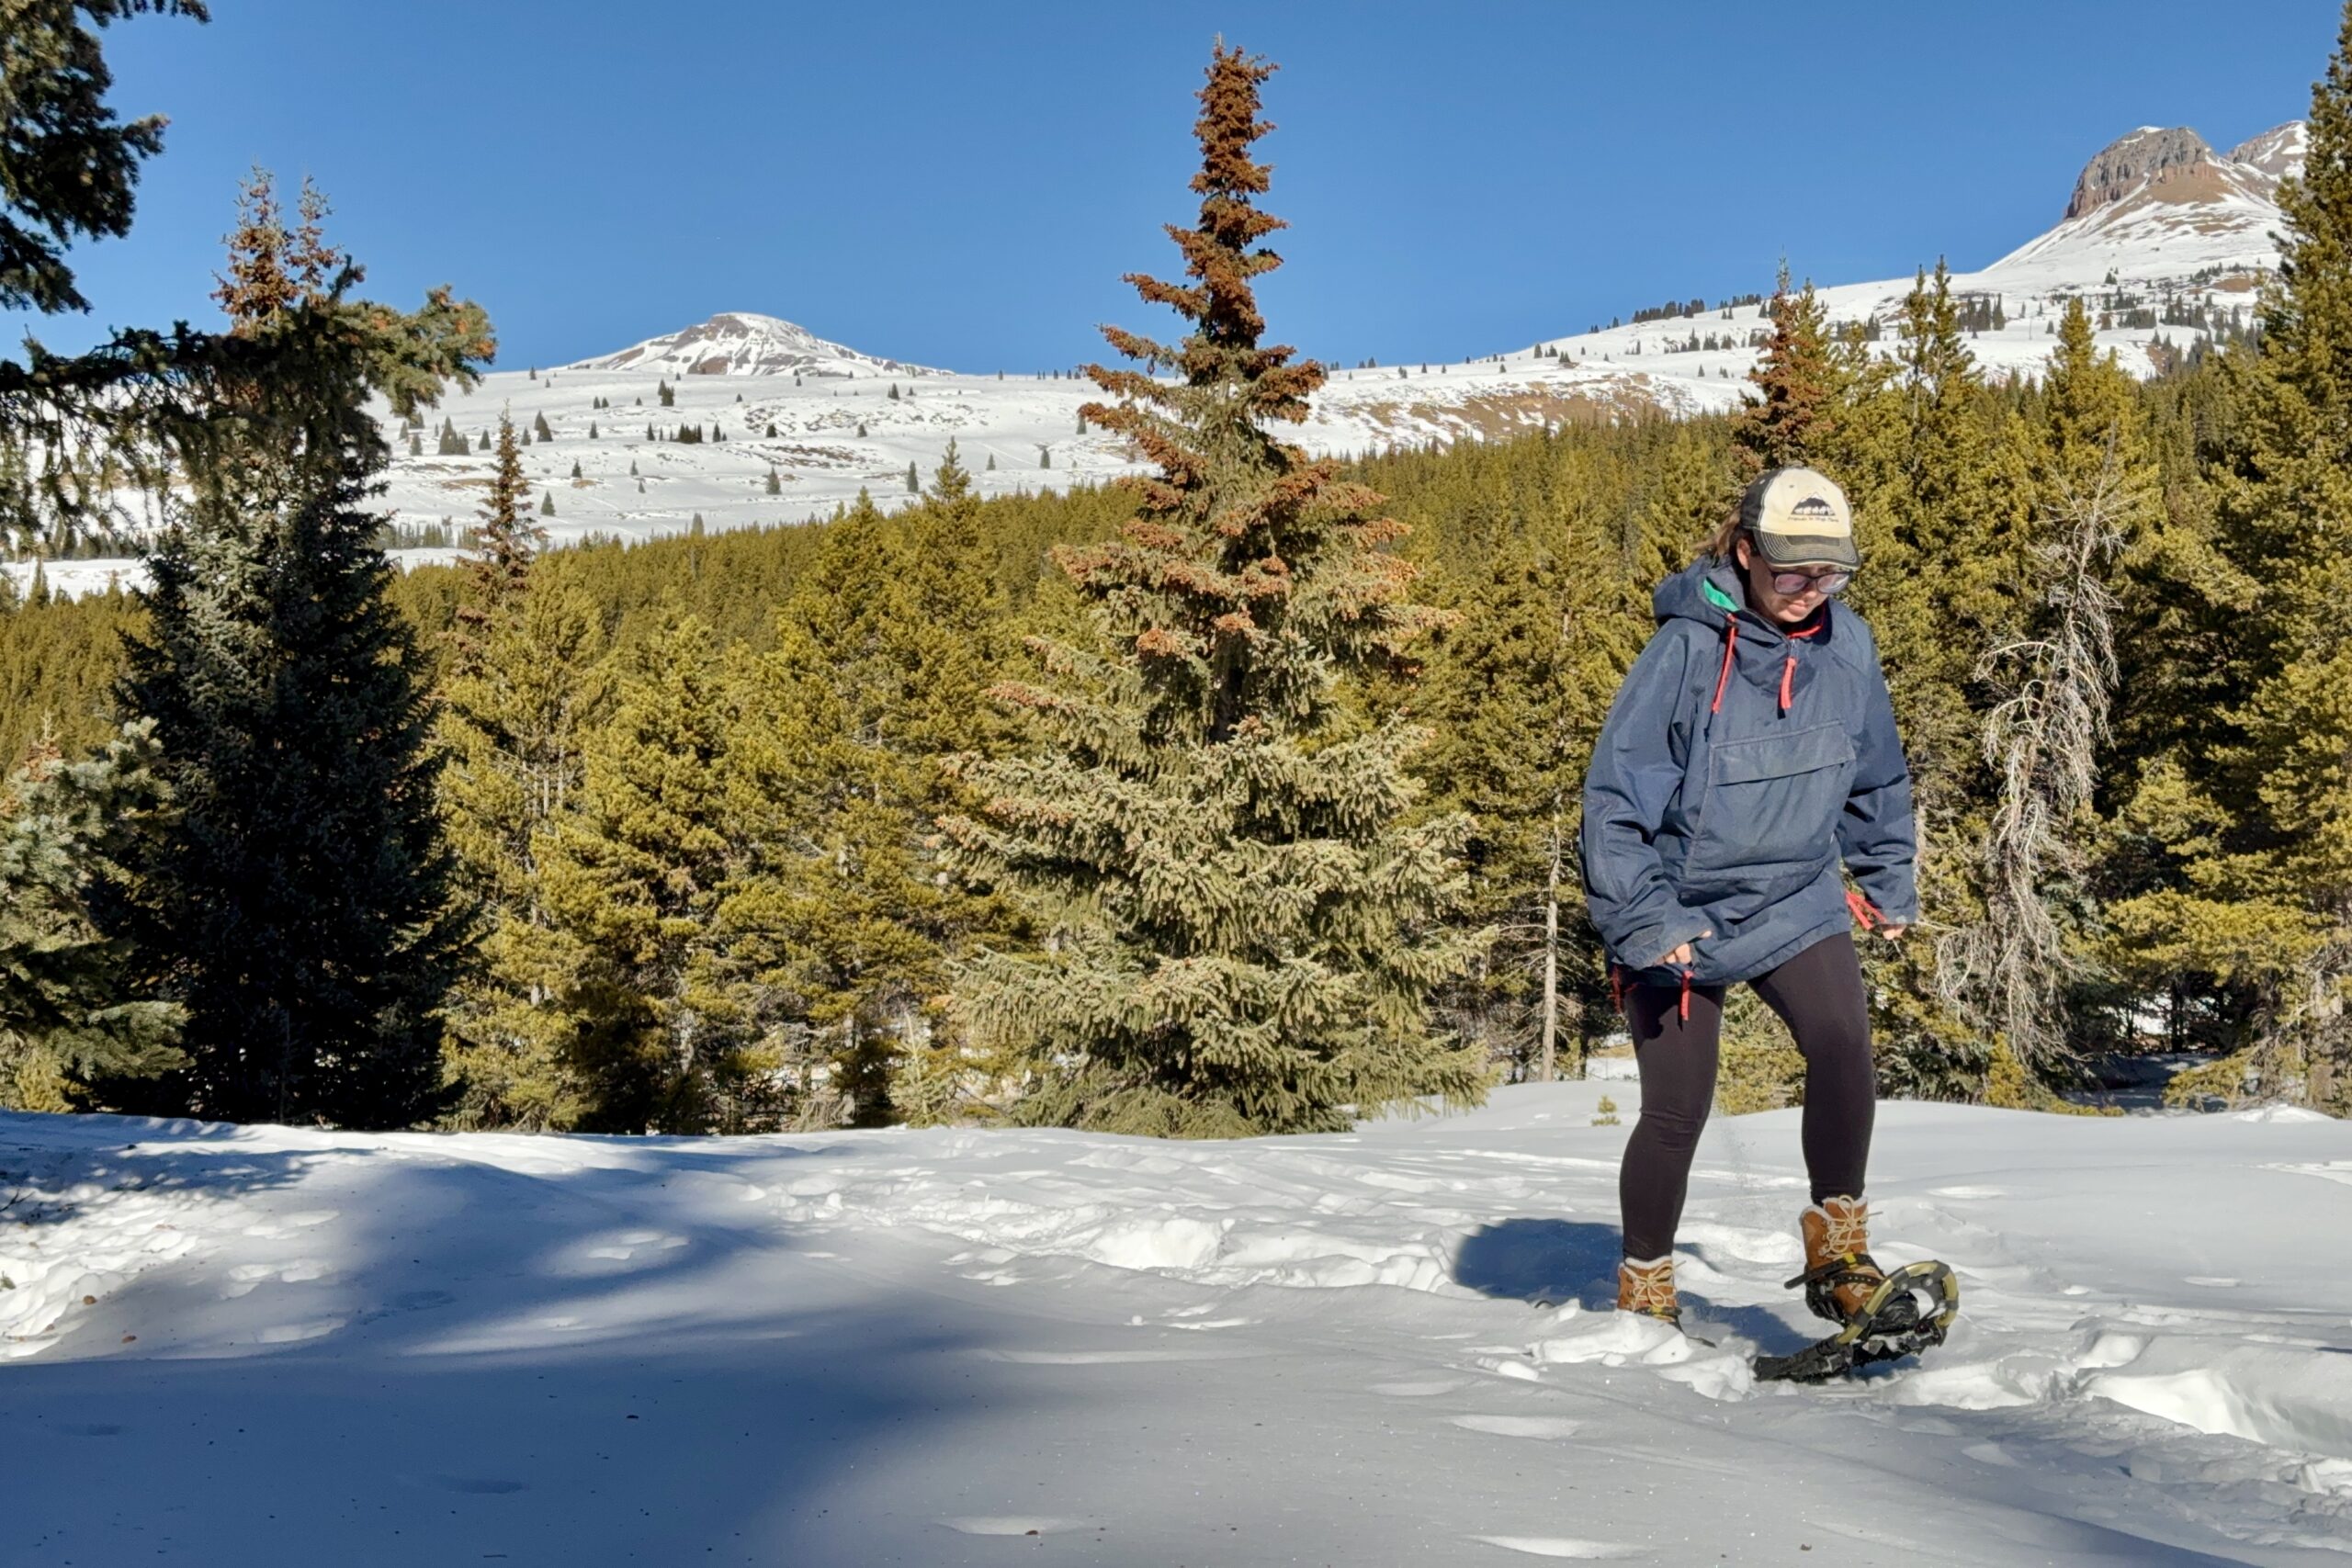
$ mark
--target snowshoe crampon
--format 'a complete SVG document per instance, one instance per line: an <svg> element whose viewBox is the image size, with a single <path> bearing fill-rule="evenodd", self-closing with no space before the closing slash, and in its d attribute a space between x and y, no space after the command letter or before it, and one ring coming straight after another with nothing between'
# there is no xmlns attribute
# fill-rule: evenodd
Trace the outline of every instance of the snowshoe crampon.
<svg viewBox="0 0 2352 1568"><path fill-rule="evenodd" d="M1835 1335L1787 1356L1758 1356L1752 1364L1757 1377L1768 1381L1819 1382L1871 1363L1900 1359L1941 1344L1959 1310L1959 1289L1953 1271L1942 1262L1929 1261L1903 1266L1888 1274L1859 1313Z"/></svg>

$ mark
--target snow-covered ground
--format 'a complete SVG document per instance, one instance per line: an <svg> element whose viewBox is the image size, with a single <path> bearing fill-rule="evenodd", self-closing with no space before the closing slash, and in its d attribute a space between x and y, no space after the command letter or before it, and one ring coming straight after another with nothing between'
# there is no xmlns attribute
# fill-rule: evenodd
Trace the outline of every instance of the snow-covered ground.
<svg viewBox="0 0 2352 1568"><path fill-rule="evenodd" d="M1461 1564L1555 1558L1746 1563L2345 1562L2352 1528L2352 1126L2304 1113L2073 1119L1909 1103L1883 1107L1873 1168L1883 1258L1948 1258L1964 1283L1962 1324L1928 1360L1819 1390L1751 1384L1744 1356L1812 1337L1790 1292L1801 1190L1794 1112L1718 1120L1706 1135L1684 1240L1702 1349L1609 1313L1616 1161L1637 1100L1627 1083L1510 1089L1476 1114L1371 1123L1353 1135L1182 1145L1060 1133L905 1131L729 1140L372 1135L88 1118L0 1117L0 1315L8 1503L0 1509L0 1562L45 1564L862 1563ZM1594 1124L1604 1090L1625 1120Z"/></svg>

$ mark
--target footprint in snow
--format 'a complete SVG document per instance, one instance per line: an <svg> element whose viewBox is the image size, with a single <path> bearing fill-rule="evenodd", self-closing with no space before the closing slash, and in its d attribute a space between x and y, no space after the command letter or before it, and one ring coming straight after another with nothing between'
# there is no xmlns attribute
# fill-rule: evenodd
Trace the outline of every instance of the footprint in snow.
<svg viewBox="0 0 2352 1568"><path fill-rule="evenodd" d="M274 1326L262 1330L258 1337L259 1343L275 1345L299 1342L322 1337L334 1333L344 1326L345 1319L332 1318Z"/></svg>
<svg viewBox="0 0 2352 1568"><path fill-rule="evenodd" d="M945 1528L967 1535L986 1536L1041 1536L1094 1528L1091 1521L1069 1517L1027 1516L992 1517L956 1517L941 1518L935 1522Z"/></svg>
<svg viewBox="0 0 2352 1568"><path fill-rule="evenodd" d="M1464 1378L1444 1378L1439 1379L1396 1381L1370 1385L1370 1392L1388 1397L1417 1398L1436 1396L1467 1386L1472 1380Z"/></svg>
<svg viewBox="0 0 2352 1568"><path fill-rule="evenodd" d="M1497 1415L1458 1415L1448 1418L1453 1424L1465 1429L1488 1435L1531 1438L1559 1439L1574 1437L1582 1424L1575 1420L1556 1417Z"/></svg>
<svg viewBox="0 0 2352 1568"><path fill-rule="evenodd" d="M1648 1555L1645 1549L1629 1544L1585 1539L1488 1535L1478 1535L1468 1538L1479 1542L1533 1556L1558 1559L1596 1560L1626 1560Z"/></svg>
<svg viewBox="0 0 2352 1568"><path fill-rule="evenodd" d="M984 1349L975 1352L986 1359L1025 1365L1111 1365L1215 1360L1245 1359L1255 1352L1204 1348L1182 1349L1051 1351Z"/></svg>

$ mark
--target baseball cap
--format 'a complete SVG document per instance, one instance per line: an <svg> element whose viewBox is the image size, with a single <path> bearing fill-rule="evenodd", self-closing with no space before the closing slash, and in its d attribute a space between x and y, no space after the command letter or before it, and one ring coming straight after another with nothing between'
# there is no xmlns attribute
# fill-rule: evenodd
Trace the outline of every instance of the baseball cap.
<svg viewBox="0 0 2352 1568"><path fill-rule="evenodd" d="M1826 476L1804 467L1786 467L1764 472L1743 492L1739 519L1768 563L1776 568L1830 564L1850 570L1860 569L1860 556L1854 541L1851 511L1843 491Z"/></svg>

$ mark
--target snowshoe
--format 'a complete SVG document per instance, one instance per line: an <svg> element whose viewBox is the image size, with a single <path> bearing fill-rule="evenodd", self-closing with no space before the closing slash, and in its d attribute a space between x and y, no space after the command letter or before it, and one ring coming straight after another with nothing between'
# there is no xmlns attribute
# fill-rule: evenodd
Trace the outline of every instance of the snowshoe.
<svg viewBox="0 0 2352 1568"><path fill-rule="evenodd" d="M1821 1382L1876 1362L1901 1359L1941 1344L1959 1310L1958 1280L1949 1266L1937 1260L1903 1266L1888 1273L1856 1314L1845 1321L1838 1333L1787 1356L1759 1356L1752 1362L1757 1377L1766 1381ZM1801 1275L1791 1285L1807 1284L1809 1299L1819 1282Z"/></svg>

